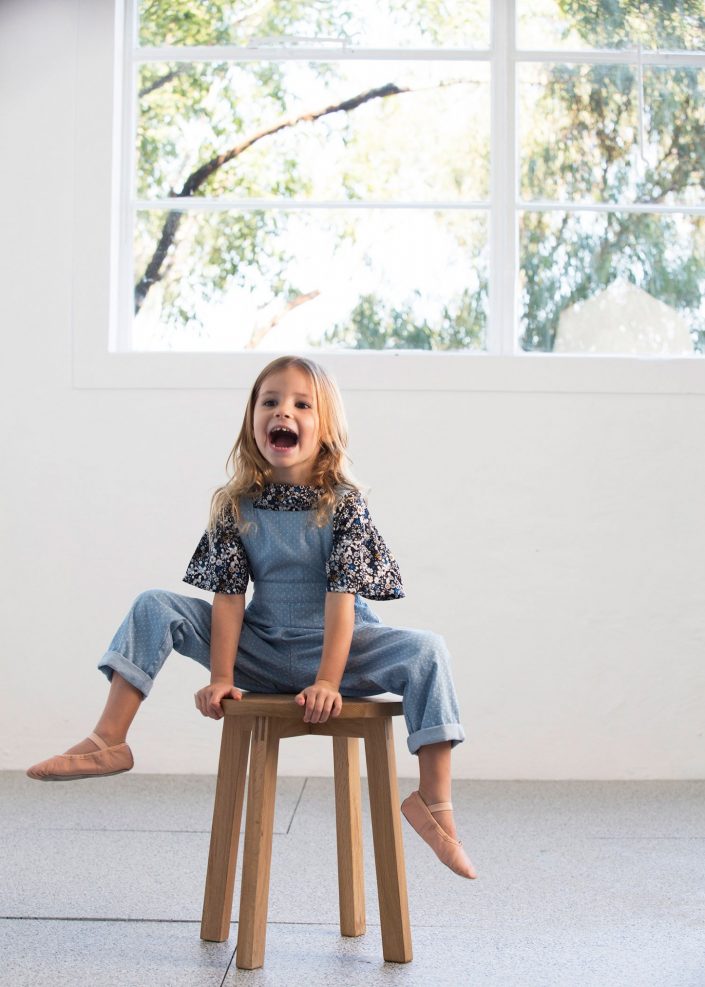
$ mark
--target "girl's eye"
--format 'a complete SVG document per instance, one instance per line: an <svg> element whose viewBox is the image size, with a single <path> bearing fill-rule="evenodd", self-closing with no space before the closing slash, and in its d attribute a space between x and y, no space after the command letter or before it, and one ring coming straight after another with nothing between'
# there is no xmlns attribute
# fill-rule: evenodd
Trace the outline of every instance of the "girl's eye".
<svg viewBox="0 0 705 987"><path fill-rule="evenodd" d="M264 407L265 406L276 403L274 399L264 399L262 403ZM297 406L302 406L305 408L310 408L311 405L304 401L297 402Z"/></svg>

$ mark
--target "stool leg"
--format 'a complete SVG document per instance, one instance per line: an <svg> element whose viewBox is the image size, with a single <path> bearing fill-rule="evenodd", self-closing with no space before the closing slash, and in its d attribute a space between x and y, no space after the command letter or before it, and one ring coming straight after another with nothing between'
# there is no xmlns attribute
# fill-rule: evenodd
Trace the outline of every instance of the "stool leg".
<svg viewBox="0 0 705 987"><path fill-rule="evenodd" d="M356 737L333 736L338 872L338 879L341 935L351 937L360 936L366 932L362 843L361 800L359 761L359 743Z"/></svg>
<svg viewBox="0 0 705 987"><path fill-rule="evenodd" d="M210 941L222 942L228 938L231 918L233 894L245 784L250 735L250 726L237 721L235 717L226 717L223 726L210 844L201 927L201 938Z"/></svg>
<svg viewBox="0 0 705 987"><path fill-rule="evenodd" d="M365 725L365 748L371 813L384 960L402 963L412 961L412 952L404 858L391 716L366 720Z"/></svg>
<svg viewBox="0 0 705 987"><path fill-rule="evenodd" d="M236 958L236 966L240 969L254 969L262 966L264 961L275 797L279 739L277 725L273 717L257 716L254 720L252 736L243 864Z"/></svg>

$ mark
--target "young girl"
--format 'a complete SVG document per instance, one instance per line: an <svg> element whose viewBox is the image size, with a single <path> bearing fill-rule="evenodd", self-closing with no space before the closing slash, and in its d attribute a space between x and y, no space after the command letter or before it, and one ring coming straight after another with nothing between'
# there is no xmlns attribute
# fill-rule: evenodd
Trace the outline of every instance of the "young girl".
<svg viewBox="0 0 705 987"><path fill-rule="evenodd" d="M213 603L163 590L146 591L137 597L98 666L111 682L107 703L93 733L85 741L27 770L28 777L48 781L111 775L130 770L134 762L125 738L135 714L172 649L210 668L210 682L195 694L195 705L202 715L220 720L223 697L241 698L243 690L266 693L295 693L305 722L320 723L341 713L342 696L363 697L387 692L402 695L410 751L419 756L420 788L403 801L401 809L408 822L454 872L469 879L477 876L456 835L451 802L450 753L464 738L444 639L433 632L384 626L362 598L386 600L404 597L398 566L372 522L364 497L346 469L347 427L338 386L320 365L306 358L285 355L267 364L253 384L240 433L230 456L234 476L213 494L209 523L188 566L184 581L215 593ZM253 599L245 608L245 593L250 577L255 585Z"/></svg>

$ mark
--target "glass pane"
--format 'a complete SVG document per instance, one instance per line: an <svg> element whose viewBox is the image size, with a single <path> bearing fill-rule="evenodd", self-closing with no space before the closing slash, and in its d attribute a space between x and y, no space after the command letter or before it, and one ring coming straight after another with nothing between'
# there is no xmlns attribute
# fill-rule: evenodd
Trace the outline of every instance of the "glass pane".
<svg viewBox="0 0 705 987"><path fill-rule="evenodd" d="M703 48L705 37L705 0L669 0L657 4L648 0L517 0L517 44L520 49L560 50L611 49L635 47L640 43L647 49L695 50Z"/></svg>
<svg viewBox="0 0 705 987"><path fill-rule="evenodd" d="M487 198L489 182L489 66L464 62L363 62L333 63L242 63L233 65L151 64L140 67L140 112L137 137L139 197L153 198L184 190L198 196L279 197L327 200L475 200ZM200 171L219 155L226 155L219 165ZM322 112L342 105L346 108L333 112Z"/></svg>
<svg viewBox="0 0 705 987"><path fill-rule="evenodd" d="M521 348L527 350L584 353L611 353L657 355L686 355L705 352L705 216L604 213L569 213L559 212L524 212L520 221L521 301Z"/></svg>
<svg viewBox="0 0 705 987"><path fill-rule="evenodd" d="M487 226L485 214L463 210L439 211L430 209L314 210L167 213L155 210L138 213L136 230L137 314L132 345L135 350L228 351L255 349L274 352L316 348L475 350L484 349L487 299Z"/></svg>
<svg viewBox="0 0 705 987"><path fill-rule="evenodd" d="M300 38L347 39L351 45L373 47L420 46L425 47L446 46L476 48L489 46L489 0L359 0L354 4L347 0L326 0L317 4L304 0L274 0L265 4L258 0L172 0L168 4L161 0L139 0L139 42L144 46L221 44L246 45L253 39L285 36L290 39Z"/></svg>
<svg viewBox="0 0 705 987"><path fill-rule="evenodd" d="M644 68L644 115L643 156L639 143L638 97L635 70L630 66L524 64L518 71L520 110L521 197L525 200L582 201L675 204L698 204L705 201L705 71L692 68Z"/></svg>

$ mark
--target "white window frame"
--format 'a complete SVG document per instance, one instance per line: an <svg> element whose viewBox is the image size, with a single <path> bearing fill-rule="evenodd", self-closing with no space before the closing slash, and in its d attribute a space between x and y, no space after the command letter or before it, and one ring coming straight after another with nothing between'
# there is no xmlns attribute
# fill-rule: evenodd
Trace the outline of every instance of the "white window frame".
<svg viewBox="0 0 705 987"><path fill-rule="evenodd" d="M450 51L447 57L489 61L491 74L491 182L489 203L448 203L451 208L483 208L489 212L490 288L487 352L352 351L344 352L315 351L310 354L334 373L343 390L418 391L522 391L628 393L705 393L705 359L701 357L628 356L515 352L518 286L518 210L539 209L615 211L615 204L525 203L519 199L515 78L517 62L635 63L640 54L636 50L574 52L556 51L517 51L515 41L515 0L492 0L491 50ZM131 315L132 267L119 261L131 252L132 215L136 199L131 187L134 122L132 46L136 45L132 0L79 0L77 87L72 380L75 388L155 388L248 389L257 372L278 353L261 351L224 353L144 353L120 351L120 328ZM705 65L705 52L643 52L642 64ZM357 49L334 53L336 58L420 58L424 50ZM182 59L243 59L242 48L183 48ZM619 206L616 211L705 213L705 207L686 208ZM139 60L174 60L174 49L142 49ZM296 49L296 57L321 57L321 51ZM249 57L262 58L261 50Z"/></svg>

